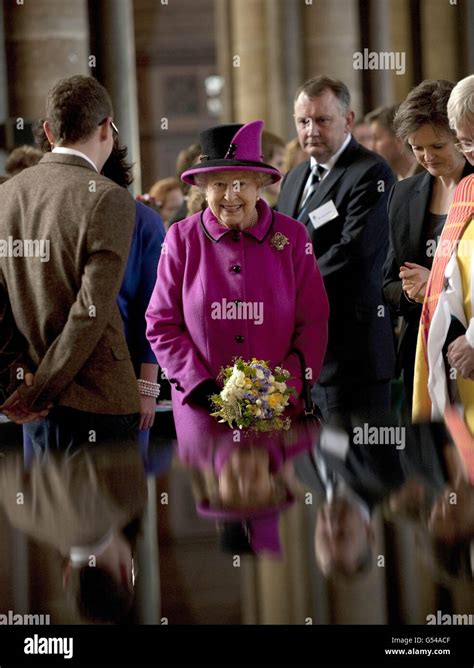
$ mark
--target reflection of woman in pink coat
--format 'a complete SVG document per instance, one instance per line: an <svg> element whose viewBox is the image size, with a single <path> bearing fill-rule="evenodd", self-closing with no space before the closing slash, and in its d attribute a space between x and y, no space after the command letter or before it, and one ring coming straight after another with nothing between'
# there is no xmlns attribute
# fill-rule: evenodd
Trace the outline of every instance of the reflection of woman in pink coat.
<svg viewBox="0 0 474 668"><path fill-rule="evenodd" d="M299 398L292 399L292 414L303 410L300 362L291 349L297 348L304 354L307 376L312 384L317 380L325 353L327 338L328 303L323 283L305 227L300 223L271 209L259 196L264 186L282 178L277 170L261 161L261 120L242 125L226 125L213 128L201 134L202 155L199 164L183 174L183 181L199 186L205 193L209 208L172 226L167 234L158 269L157 281L147 312L147 335L158 361L172 384L173 407L178 439L198 438L203 421L210 420L208 396L218 390L216 379L221 367L230 365L234 357L265 359L272 367L280 365L290 371Z"/></svg>

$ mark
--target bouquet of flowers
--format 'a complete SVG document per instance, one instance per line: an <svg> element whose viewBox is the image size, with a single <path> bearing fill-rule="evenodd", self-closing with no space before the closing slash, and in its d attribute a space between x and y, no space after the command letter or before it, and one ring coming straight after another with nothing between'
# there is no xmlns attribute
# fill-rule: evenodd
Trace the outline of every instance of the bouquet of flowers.
<svg viewBox="0 0 474 668"><path fill-rule="evenodd" d="M226 423L232 428L236 426L240 429L248 429L260 432L265 432L290 428L290 419L281 417L288 403L290 396L296 396L296 391L287 385L286 381L290 378L289 371L276 366L272 372L267 362L253 358L249 363L240 358L234 358L233 365L222 369L218 378L224 382L224 387L220 394L212 395L211 400L216 409L211 415L217 418L219 422Z"/></svg>

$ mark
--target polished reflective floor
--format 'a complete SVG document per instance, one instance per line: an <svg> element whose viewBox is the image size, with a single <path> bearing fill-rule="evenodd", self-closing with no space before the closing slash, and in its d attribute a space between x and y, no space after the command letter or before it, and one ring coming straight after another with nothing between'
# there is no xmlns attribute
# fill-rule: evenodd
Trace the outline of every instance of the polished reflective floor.
<svg viewBox="0 0 474 668"><path fill-rule="evenodd" d="M201 435L194 457L188 456L160 421L146 446L138 448L95 445L65 452L33 451L24 446L21 430L12 424L0 423L0 623L28 623L28 615L44 615L33 621L54 624L121 622L136 624L461 624L474 623L473 488L460 475L453 444L441 442L431 426L403 432L383 432L387 442L361 443L350 430L327 428L281 441L253 440L235 445Z"/></svg>

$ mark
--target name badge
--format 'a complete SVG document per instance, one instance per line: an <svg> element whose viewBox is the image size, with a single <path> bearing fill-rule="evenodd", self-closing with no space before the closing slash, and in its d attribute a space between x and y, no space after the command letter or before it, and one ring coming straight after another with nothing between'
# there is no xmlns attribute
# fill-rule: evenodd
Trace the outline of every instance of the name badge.
<svg viewBox="0 0 474 668"><path fill-rule="evenodd" d="M317 229L328 222L338 217L338 211L332 199L330 201L320 206L309 213L309 217L314 229Z"/></svg>

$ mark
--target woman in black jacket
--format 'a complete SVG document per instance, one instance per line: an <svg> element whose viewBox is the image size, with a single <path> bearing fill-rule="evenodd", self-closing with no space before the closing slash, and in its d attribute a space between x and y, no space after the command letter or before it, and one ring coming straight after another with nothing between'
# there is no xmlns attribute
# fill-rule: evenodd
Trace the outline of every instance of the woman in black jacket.
<svg viewBox="0 0 474 668"><path fill-rule="evenodd" d="M390 245L384 268L383 292L385 300L396 315L403 317L399 337L397 361L398 373L402 373L405 395L405 408L411 412L414 367L418 330L425 289L439 237L443 228L454 192L461 178L471 173L474 169L455 147L456 134L450 129L447 114L447 103L454 84L443 80L423 82L412 90L397 112L394 122L396 134L410 145L417 160L426 171L394 184L389 197L388 206L390 233Z"/></svg>

